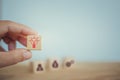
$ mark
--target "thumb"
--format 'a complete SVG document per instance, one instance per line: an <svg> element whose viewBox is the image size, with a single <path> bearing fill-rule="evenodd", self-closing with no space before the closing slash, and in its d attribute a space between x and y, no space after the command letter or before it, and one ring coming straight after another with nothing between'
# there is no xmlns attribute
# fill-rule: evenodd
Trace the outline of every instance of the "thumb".
<svg viewBox="0 0 120 80"><path fill-rule="evenodd" d="M30 58L31 58L32 55L31 52L25 49L14 49L16 50L12 50L7 52L0 52L0 68L3 67L15 64L19 62L21 62Z"/></svg>

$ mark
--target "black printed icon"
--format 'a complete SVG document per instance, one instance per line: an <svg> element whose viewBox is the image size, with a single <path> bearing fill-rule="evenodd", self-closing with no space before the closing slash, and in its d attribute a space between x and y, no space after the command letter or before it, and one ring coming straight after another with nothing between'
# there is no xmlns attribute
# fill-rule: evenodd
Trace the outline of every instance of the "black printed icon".
<svg viewBox="0 0 120 80"><path fill-rule="evenodd" d="M53 68L58 68L59 65L58 64L56 60L55 60L52 65Z"/></svg>
<svg viewBox="0 0 120 80"><path fill-rule="evenodd" d="M38 64L37 71L43 71L43 68L41 64Z"/></svg>
<svg viewBox="0 0 120 80"><path fill-rule="evenodd" d="M71 66L71 63L70 62L66 62L66 66L69 67Z"/></svg>
<svg viewBox="0 0 120 80"><path fill-rule="evenodd" d="M68 62L67 61L65 65L68 67L71 67L72 64L74 64L74 60L72 60Z"/></svg>

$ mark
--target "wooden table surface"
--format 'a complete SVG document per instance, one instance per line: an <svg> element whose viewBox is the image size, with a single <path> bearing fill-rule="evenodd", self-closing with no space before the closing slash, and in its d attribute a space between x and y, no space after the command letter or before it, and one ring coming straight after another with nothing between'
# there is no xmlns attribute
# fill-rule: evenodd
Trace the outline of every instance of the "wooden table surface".
<svg viewBox="0 0 120 80"><path fill-rule="evenodd" d="M4 68L1 68L0 71L0 80L120 80L120 62L111 62L107 63L103 62L105 63L100 62L96 63L97 62L79 62L80 63L76 64L76 67L74 68L69 70L61 69L57 71L47 71L43 73L37 74L32 73L30 68L31 68L29 64L22 64L22 63L12 66Z"/></svg>

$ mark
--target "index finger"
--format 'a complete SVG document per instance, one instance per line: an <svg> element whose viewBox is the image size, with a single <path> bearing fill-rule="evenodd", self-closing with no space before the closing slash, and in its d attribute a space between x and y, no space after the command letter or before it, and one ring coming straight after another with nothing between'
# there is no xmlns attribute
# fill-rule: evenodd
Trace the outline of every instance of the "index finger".
<svg viewBox="0 0 120 80"><path fill-rule="evenodd" d="M21 24L11 21L6 21L2 20L1 22L0 20L0 28L1 26L0 34L4 34L8 32L11 33L19 34L24 35L35 35L38 33L32 29L31 28L26 26L26 25Z"/></svg>

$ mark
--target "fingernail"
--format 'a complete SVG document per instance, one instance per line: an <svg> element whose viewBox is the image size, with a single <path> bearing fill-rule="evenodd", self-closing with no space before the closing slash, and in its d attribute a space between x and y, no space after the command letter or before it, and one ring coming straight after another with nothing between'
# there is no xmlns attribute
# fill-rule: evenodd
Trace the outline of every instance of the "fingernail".
<svg viewBox="0 0 120 80"><path fill-rule="evenodd" d="M27 51L24 53L23 52L23 56L25 60L31 58L31 52Z"/></svg>

